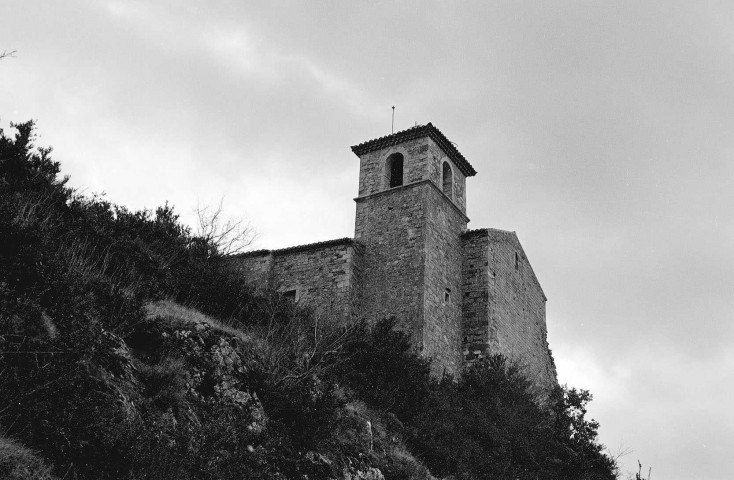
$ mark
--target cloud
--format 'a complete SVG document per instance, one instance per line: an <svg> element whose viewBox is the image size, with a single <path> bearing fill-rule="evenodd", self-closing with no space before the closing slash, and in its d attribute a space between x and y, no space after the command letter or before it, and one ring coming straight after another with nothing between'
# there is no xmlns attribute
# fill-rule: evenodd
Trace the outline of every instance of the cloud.
<svg viewBox="0 0 734 480"><path fill-rule="evenodd" d="M246 75L257 75L271 78L274 74L272 65L266 64L257 42L243 29L227 29L220 27L211 27L199 35L210 52L222 62Z"/></svg>
<svg viewBox="0 0 734 480"><path fill-rule="evenodd" d="M599 352L585 346L568 347L557 361L560 382L590 390L595 396L589 407L588 417L600 421L602 439L616 439L614 444L607 445L613 452L630 448L634 451L622 459L623 470L636 470L636 462L639 458L645 466L652 465L656 474L662 478L695 478L701 466L725 458L727 449L724 440L734 428L734 419L720 408L734 398L734 350L730 347L710 358L697 358L679 354L673 346L663 343L652 343L643 348L618 354ZM727 478L726 472L734 472L734 468L726 467L719 478Z"/></svg>
<svg viewBox="0 0 734 480"><path fill-rule="evenodd" d="M724 447L730 447L731 350L729 344L734 332L734 204L731 196L734 90L732 5L683 2L549 3L401 3L397 5L216 2L29 2L21 9L4 8L0 18L0 48L18 49L17 58L0 63L2 121L39 118L40 145L51 145L73 183L135 208L154 207L169 199L187 219L198 201L214 205L224 196L227 215L250 217L261 235L259 247L271 248L351 235L359 164L348 146L389 133L391 106L396 105L397 128L433 121L480 172L468 182L468 210L472 228L495 227L517 231L548 297L549 338L562 380L595 393L590 412L602 422L602 440L615 447L622 441L639 452L641 460L668 478L730 478Z"/></svg>
<svg viewBox="0 0 734 480"><path fill-rule="evenodd" d="M293 57L285 56L284 58L296 63L300 65L322 88L329 95L334 95L349 107L351 114L358 116L365 116L371 119L377 118L384 113L382 108L376 106L374 101L367 97L366 93L355 85L344 78L327 71L313 63L314 62L304 57Z"/></svg>

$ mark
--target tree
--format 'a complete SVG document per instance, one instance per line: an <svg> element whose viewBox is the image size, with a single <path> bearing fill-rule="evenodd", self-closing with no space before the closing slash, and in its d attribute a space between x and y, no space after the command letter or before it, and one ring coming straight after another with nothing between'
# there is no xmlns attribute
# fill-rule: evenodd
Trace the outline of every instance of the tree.
<svg viewBox="0 0 734 480"><path fill-rule="evenodd" d="M223 197L216 208L198 205L196 211L198 221L197 236L204 241L204 244L215 249L209 254L226 256L241 253L253 242L256 236L251 224L242 219L223 218Z"/></svg>

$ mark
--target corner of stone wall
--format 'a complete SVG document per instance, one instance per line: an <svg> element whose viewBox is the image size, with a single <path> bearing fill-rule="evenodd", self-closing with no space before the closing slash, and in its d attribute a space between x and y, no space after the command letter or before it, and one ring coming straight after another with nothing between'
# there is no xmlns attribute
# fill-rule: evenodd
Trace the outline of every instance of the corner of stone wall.
<svg viewBox="0 0 734 480"><path fill-rule="evenodd" d="M489 277L488 240L486 230L466 231L462 236L463 257L462 262L462 344L461 349L464 367L468 366L482 358L486 357L490 341L489 322Z"/></svg>
<svg viewBox="0 0 734 480"><path fill-rule="evenodd" d="M359 320L361 315L363 315L364 297L365 258L365 245L358 241L354 241L351 247L352 251L351 270L351 290L350 294L351 300L350 316L352 320Z"/></svg>
<svg viewBox="0 0 734 480"><path fill-rule="evenodd" d="M254 288L259 290L268 288L272 276L273 258L273 253L269 250L259 250L229 257L225 259L229 268L231 268L243 277Z"/></svg>
<svg viewBox="0 0 734 480"><path fill-rule="evenodd" d="M490 345L491 349L522 365L527 376L542 391L549 392L557 383L555 364L550 351L547 340L546 309L546 297L531 266L515 232L488 229L491 277L489 293L490 299L490 325L496 325L497 347Z"/></svg>

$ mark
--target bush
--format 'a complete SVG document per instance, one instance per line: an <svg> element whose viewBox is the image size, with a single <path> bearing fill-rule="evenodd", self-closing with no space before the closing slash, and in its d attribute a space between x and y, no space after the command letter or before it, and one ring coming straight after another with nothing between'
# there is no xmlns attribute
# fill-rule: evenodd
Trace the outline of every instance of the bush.
<svg viewBox="0 0 734 480"><path fill-rule="evenodd" d="M470 478L529 478L559 479L616 478L614 461L602 453L603 446L595 442L598 423L584 419L584 406L590 397L570 389L554 391L551 409L540 406L531 391L531 385L518 368L501 356L493 356L472 366L457 383L444 381L433 384L427 407L411 425L413 434L409 442L425 461L433 473L443 475L456 474Z"/></svg>
<svg viewBox="0 0 734 480"><path fill-rule="evenodd" d="M33 122L16 125L17 135L10 137L0 130L0 373L0 424L12 426L12 433L43 454L62 475L73 464L75 474L83 478L121 478L134 460L119 425L136 424L118 404L118 392L112 391L108 375L117 373L109 331L126 337L144 318L143 303L170 296L185 301L206 303L209 310L228 313L242 310L245 286L232 275L222 275L224 268L215 248L202 248L202 240L192 236L168 205L152 211L131 212L97 196L81 197L65 186L65 179L59 179L59 164L50 159L50 149L34 148ZM140 369L145 389L137 394L148 396L156 410L175 409L181 402L181 390L187 378L184 367L170 360ZM156 425L163 421L153 413L147 420Z"/></svg>
<svg viewBox="0 0 734 480"><path fill-rule="evenodd" d="M549 406L539 405L531 383L524 377L520 368L498 355L480 361L464 372L461 378L431 379L428 362L412 352L407 336L394 330L394 320L384 320L371 328L363 324L354 329L353 334L344 351L345 363L338 364L332 373L332 378L371 406L395 417L391 425L393 432L404 437L412 452L425 462L433 474L444 476L455 475L459 478L546 478L550 479L615 478L616 468L614 462L603 453L603 446L596 442L598 424L585 418L585 405L591 398L588 392L560 389L552 393ZM385 466L385 471L402 478L411 462L399 462L399 456Z"/></svg>
<svg viewBox="0 0 734 480"><path fill-rule="evenodd" d="M430 361L413 353L406 333L395 330L395 319L384 319L371 327L364 323L355 326L347 343L343 355L346 361L336 366L332 376L338 381L345 384L361 399L369 404L392 413L403 422L408 421L423 409L431 387L430 374Z"/></svg>

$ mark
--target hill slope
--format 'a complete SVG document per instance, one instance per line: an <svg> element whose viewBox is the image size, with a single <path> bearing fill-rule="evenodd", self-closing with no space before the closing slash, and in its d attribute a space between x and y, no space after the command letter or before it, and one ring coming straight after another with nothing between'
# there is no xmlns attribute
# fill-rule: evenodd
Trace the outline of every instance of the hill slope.
<svg viewBox="0 0 734 480"><path fill-rule="evenodd" d="M345 319L315 316L262 285L248 285L226 266L217 243L190 233L167 205L152 211L131 212L100 197L81 197L66 187L48 150L33 147L33 124L17 124L14 139L0 132L0 458L0 474L17 478L134 479L324 478L375 479L431 478L436 477L473 478L615 478L615 466L596 441L597 424L584 418L588 392L558 389L544 408L537 405L526 380L500 356L478 364L458 379L431 379L429 361L414 355L406 337L392 328L394 321L388 319L375 325L347 324Z"/></svg>

